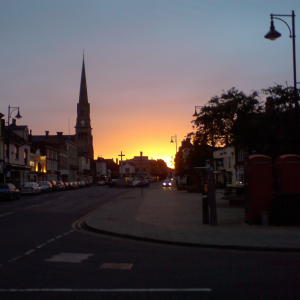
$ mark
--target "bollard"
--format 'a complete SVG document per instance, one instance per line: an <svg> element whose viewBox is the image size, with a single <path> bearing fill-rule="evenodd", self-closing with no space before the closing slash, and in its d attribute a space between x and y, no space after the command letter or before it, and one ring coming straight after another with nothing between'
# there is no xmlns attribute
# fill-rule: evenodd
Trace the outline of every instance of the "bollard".
<svg viewBox="0 0 300 300"><path fill-rule="evenodd" d="M209 200L208 195L203 193L202 198L202 210L203 224L209 224Z"/></svg>

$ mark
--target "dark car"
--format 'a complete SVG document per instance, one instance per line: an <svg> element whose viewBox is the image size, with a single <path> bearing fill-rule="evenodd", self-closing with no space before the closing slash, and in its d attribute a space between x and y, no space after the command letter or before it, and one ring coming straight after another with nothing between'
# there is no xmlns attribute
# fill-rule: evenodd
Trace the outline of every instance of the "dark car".
<svg viewBox="0 0 300 300"><path fill-rule="evenodd" d="M20 199L20 193L19 189L16 188L13 184L9 183L0 183L0 199L12 200L15 199Z"/></svg>
<svg viewBox="0 0 300 300"><path fill-rule="evenodd" d="M71 188L69 182L64 182L64 183L66 190L69 190Z"/></svg>
<svg viewBox="0 0 300 300"><path fill-rule="evenodd" d="M41 188L43 193L46 193L53 192L53 188L51 182L49 181L39 181L38 184L39 184Z"/></svg>
<svg viewBox="0 0 300 300"><path fill-rule="evenodd" d="M139 181L135 182L134 186L137 187L145 187L149 186L149 183L145 181Z"/></svg>
<svg viewBox="0 0 300 300"><path fill-rule="evenodd" d="M53 180L48 180L52 185L53 191L58 191L59 187L58 189L57 182Z"/></svg>
<svg viewBox="0 0 300 300"><path fill-rule="evenodd" d="M66 188L65 183L61 181L57 181L57 184L58 190L66 190Z"/></svg>

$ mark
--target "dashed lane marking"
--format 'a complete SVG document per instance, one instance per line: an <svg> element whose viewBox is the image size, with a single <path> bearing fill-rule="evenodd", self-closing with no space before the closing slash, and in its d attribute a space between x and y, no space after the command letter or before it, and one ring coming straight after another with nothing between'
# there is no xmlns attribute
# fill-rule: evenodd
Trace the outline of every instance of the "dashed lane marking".
<svg viewBox="0 0 300 300"><path fill-rule="evenodd" d="M132 288L126 289L127 288L115 289L83 289L61 288L56 288L48 289L46 288L42 289L36 288L32 288L30 289L0 289L0 292L93 292L108 293L106 292L113 293L127 293L129 292L134 293L138 292L139 293L144 293L167 292L172 293L183 292L212 292L212 288L144 288L136 289Z"/></svg>
<svg viewBox="0 0 300 300"><path fill-rule="evenodd" d="M13 212L11 212L1 215L0 214L0 218L8 215L13 214Z"/></svg>
<svg viewBox="0 0 300 300"><path fill-rule="evenodd" d="M23 256L18 256L8 261L10 263L15 261L21 258Z"/></svg>
<svg viewBox="0 0 300 300"><path fill-rule="evenodd" d="M28 255L36 251L36 249L32 249L30 250L25 253L24 254L24 255Z"/></svg>
<svg viewBox="0 0 300 300"><path fill-rule="evenodd" d="M59 235L54 238L49 240L45 243L39 245L35 247L35 248L23 253L23 254L16 257L6 262L10 263L15 261L21 258L34 252L39 249L40 249L48 244L49 244L60 238L62 238L64 234L65 235L69 234L75 231L73 230L71 230L67 232L62 234L62 235ZM4 265L0 264L0 268L1 267Z"/></svg>
<svg viewBox="0 0 300 300"><path fill-rule="evenodd" d="M46 246L46 243L42 244L36 247L38 249L42 248L42 247Z"/></svg>

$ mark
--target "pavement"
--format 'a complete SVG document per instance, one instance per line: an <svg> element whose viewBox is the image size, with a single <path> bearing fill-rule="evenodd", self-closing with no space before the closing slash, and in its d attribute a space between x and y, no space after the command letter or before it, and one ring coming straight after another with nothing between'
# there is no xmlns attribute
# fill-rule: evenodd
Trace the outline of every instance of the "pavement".
<svg viewBox="0 0 300 300"><path fill-rule="evenodd" d="M250 226L244 222L244 206L230 206L228 200L223 199L223 190L216 190L217 216L218 226L211 226L207 224L202 224L202 195L198 193L189 193L185 191L178 191L175 187L169 188L163 188L161 183L155 182L148 188L133 188L121 196L109 202L93 213L86 220L86 226L90 229L98 232L144 240L167 243L206 247L245 250L284 251L300 252L300 226L270 226L254 225Z"/></svg>

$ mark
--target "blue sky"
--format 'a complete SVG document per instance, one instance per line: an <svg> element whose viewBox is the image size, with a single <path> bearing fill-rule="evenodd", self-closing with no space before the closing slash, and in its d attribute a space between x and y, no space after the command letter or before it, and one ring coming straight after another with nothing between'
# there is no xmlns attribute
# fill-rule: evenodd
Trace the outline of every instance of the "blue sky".
<svg viewBox="0 0 300 300"><path fill-rule="evenodd" d="M300 1L253 1L185 0L162 1L137 0L83 1L1 0L0 7L1 46L0 51L0 111L7 117L8 105L19 106L23 118L17 122L21 125L26 124L36 134L42 134L48 129L53 135L58 131L69 132L73 135L76 118L76 105L78 101L83 49L85 54L86 74L96 157L115 158L123 151L129 159L141 151L150 157L170 160L175 153L175 146L169 143L171 136L177 134L179 143L192 128L191 120L195 105L204 105L212 97L234 87L246 93L278 84L293 84L292 61L292 44L287 26L282 22L275 20L275 28L282 34L281 38L273 42L263 38L270 28L270 14L290 14L293 9L296 15L296 35L300 37ZM300 63L298 37L296 41L297 58ZM291 18L285 18L286 23L291 24Z"/></svg>

